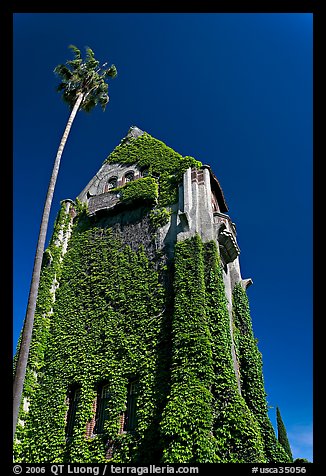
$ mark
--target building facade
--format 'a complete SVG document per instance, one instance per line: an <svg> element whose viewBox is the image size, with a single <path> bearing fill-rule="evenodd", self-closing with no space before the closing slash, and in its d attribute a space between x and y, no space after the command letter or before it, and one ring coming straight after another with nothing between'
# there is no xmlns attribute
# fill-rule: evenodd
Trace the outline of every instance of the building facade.
<svg viewBox="0 0 326 476"><path fill-rule="evenodd" d="M286 462L290 459L278 442L268 416L261 357L253 333L246 291L252 280L241 276L236 228L230 217L222 189L211 168L188 156L184 157L137 127L132 127L77 198L62 201L51 241L44 255L32 343L15 441L15 462L107 462L149 464L153 463L230 462Z"/></svg>

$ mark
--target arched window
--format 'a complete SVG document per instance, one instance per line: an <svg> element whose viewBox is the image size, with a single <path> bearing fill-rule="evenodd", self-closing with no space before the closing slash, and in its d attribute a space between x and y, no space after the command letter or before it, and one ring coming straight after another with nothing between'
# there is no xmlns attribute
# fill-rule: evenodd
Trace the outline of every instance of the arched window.
<svg viewBox="0 0 326 476"><path fill-rule="evenodd" d="M111 397L109 384L101 384L98 389L98 393L96 411L96 418L95 416L96 421L94 431L95 434L100 434L104 432L104 424L108 417L107 406L108 408L108 403Z"/></svg>
<svg viewBox="0 0 326 476"><path fill-rule="evenodd" d="M111 177L105 185L104 190L104 192L107 192L117 187L118 182L118 178L116 177Z"/></svg>
<svg viewBox="0 0 326 476"><path fill-rule="evenodd" d="M137 424L137 419L136 408L138 391L139 381L135 379L131 379L128 383L127 392L126 409L120 414L120 428L119 433L134 431ZM112 394L109 383L104 383L98 386L96 405L96 412L95 419L94 434L100 434L104 433L105 422L109 419L108 408L109 403L112 398Z"/></svg>
<svg viewBox="0 0 326 476"><path fill-rule="evenodd" d="M126 183L130 182L134 180L134 173L133 171L129 171L125 174L124 179L124 183Z"/></svg>
<svg viewBox="0 0 326 476"><path fill-rule="evenodd" d="M138 388L139 383L138 380L130 380L128 385L127 396L127 400L125 416L124 421L124 426L123 430L128 432L135 430L137 422L136 405L137 400Z"/></svg>
<svg viewBox="0 0 326 476"><path fill-rule="evenodd" d="M66 430L65 428L66 437L72 437L73 435L73 431L75 423L78 403L80 399L81 388L80 387L76 385L72 385L69 390L68 394L67 399L69 406L69 407L66 419Z"/></svg>
<svg viewBox="0 0 326 476"><path fill-rule="evenodd" d="M140 171L140 175L143 177L145 177L149 175L149 168L145 166L141 168Z"/></svg>

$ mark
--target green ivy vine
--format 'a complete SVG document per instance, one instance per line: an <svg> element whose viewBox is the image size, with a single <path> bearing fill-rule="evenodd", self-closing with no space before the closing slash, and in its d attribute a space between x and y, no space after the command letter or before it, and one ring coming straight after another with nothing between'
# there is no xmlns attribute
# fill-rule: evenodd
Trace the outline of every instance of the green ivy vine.
<svg viewBox="0 0 326 476"><path fill-rule="evenodd" d="M153 227L154 229L159 228L164 226L169 222L172 212L172 210L164 207L160 208L153 208L150 212L150 220Z"/></svg>
<svg viewBox="0 0 326 476"><path fill-rule="evenodd" d="M171 391L162 417L161 432L164 442L163 461L171 463L182 462L211 462L214 458L214 444L215 440L211 433L213 421L211 386L214 378L211 344L211 338L205 313L205 295L204 270L202 244L200 238L197 236L192 239L177 243L175 247L174 302L174 311L172 325L172 354Z"/></svg>
<svg viewBox="0 0 326 476"><path fill-rule="evenodd" d="M111 462L142 461L158 452L160 444L154 430L161 411L167 389L166 368L166 335L165 290L160 281L159 262L149 261L143 246L135 252L108 228L79 228L76 222L67 253L63 257L60 285L56 292L56 301L52 303L55 319L51 320L42 370L42 378L35 389L29 410L15 446L16 461L43 462L104 462L109 440L116 443ZM85 436L86 423L94 416L92 408L98 383L104 380L109 382L112 397L104 434L89 438ZM138 429L132 434L119 434L119 415L125 410L128 376L138 376L140 389L137 404ZM67 442L65 436L66 397L68 388L72 383L81 385L81 394L72 441ZM43 301L42 289L39 296L39 307Z"/></svg>
<svg viewBox="0 0 326 476"><path fill-rule="evenodd" d="M136 206L139 202L157 203L158 195L158 183L154 178L150 177L143 177L127 183L123 186L114 188L111 190L119 194L120 194L120 203L131 203Z"/></svg>
<svg viewBox="0 0 326 476"><path fill-rule="evenodd" d="M233 292L233 316L236 333L236 343L238 351L241 377L241 386L242 394L248 406L258 421L261 433L263 437L265 452L269 462L290 462L289 457L277 440L273 427L268 417L268 412L262 368L262 356L257 346L257 342L254 337L247 295L240 283L235 285Z"/></svg>
<svg viewBox="0 0 326 476"><path fill-rule="evenodd" d="M165 215L164 208L170 206L178 201L178 186L182 180L183 174L189 167L200 168L203 164L190 156L182 156L171 148L159 140L154 138L149 134L145 132L140 136L132 139L117 146L107 158L105 162L111 163L128 164L135 164L142 170L146 170L149 177L153 177L157 180L158 186L157 209L162 211L161 219ZM163 219L164 225L166 220Z"/></svg>
<svg viewBox="0 0 326 476"><path fill-rule="evenodd" d="M62 268L62 240L67 232L70 225L70 218L65 209L65 203L62 204L54 225L54 231L48 247L44 254L36 309L35 314L32 338L29 354L23 391L23 397L20 408L19 417L16 433L16 439L19 441L27 433L24 425L29 413L24 410L24 400L29 403L32 399L39 386L43 376L43 368L46 352L48 340L50 333L51 318L53 314L54 300L53 288L57 285L60 279ZM16 366L21 339L21 335L17 344L17 349L14 361L14 372Z"/></svg>
<svg viewBox="0 0 326 476"><path fill-rule="evenodd" d="M231 343L230 320L226 298L221 265L216 243L212 241L204 244L205 282L206 313L212 339L212 347L214 380L212 387L214 420L213 421L213 434L216 440L215 460L219 462L266 462L262 436L257 421L238 390L235 371L231 353Z"/></svg>

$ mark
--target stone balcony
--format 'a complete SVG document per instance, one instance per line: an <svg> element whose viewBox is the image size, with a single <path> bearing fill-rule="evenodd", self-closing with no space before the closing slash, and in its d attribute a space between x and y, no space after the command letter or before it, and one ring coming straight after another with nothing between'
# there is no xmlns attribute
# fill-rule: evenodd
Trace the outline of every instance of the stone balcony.
<svg viewBox="0 0 326 476"><path fill-rule="evenodd" d="M223 260L225 264L231 263L238 257L240 253L240 249L237 243L236 238L236 229L234 224L231 220L229 216L219 212L213 212L214 222L217 226L216 227L218 235L218 239L220 251Z"/></svg>
<svg viewBox="0 0 326 476"><path fill-rule="evenodd" d="M101 210L105 210L113 208L116 204L120 202L120 194L116 192L107 192L95 196L91 196L89 199L88 206L89 213L90 215L94 215L97 211Z"/></svg>

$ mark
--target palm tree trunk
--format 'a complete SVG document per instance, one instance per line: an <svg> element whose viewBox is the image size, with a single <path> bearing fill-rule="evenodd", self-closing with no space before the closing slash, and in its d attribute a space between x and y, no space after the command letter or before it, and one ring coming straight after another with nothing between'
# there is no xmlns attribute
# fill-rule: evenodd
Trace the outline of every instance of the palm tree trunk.
<svg viewBox="0 0 326 476"><path fill-rule="evenodd" d="M34 265L27 307L21 342L14 380L13 393L13 437L15 434L22 395L32 334L40 277L43 256L47 232L49 218L54 192L56 182L59 170L61 158L70 130L81 103L84 98L84 94L80 93L73 108L69 118L59 146L54 164L50 181L45 202L39 234L36 252L34 260Z"/></svg>

